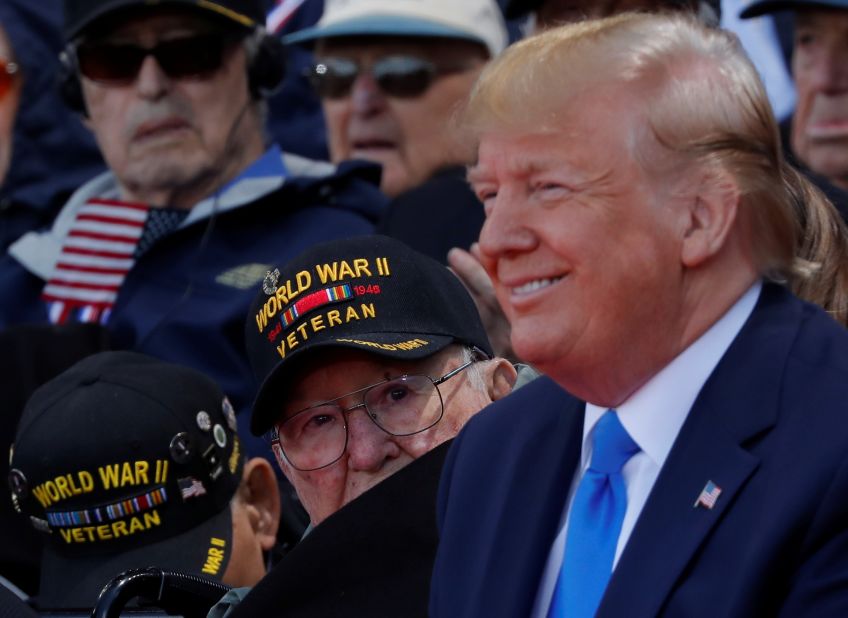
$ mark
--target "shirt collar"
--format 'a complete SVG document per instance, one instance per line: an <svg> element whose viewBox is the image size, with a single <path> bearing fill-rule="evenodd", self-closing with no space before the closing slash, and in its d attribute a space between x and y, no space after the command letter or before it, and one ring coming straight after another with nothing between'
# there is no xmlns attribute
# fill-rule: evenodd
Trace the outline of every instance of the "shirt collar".
<svg viewBox="0 0 848 618"><path fill-rule="evenodd" d="M699 392L751 314L760 294L762 283L758 280L718 321L616 409L622 424L641 449L657 466L662 467L680 430ZM598 419L608 410L587 402L584 423L582 457L582 468L587 466L591 456L591 432Z"/></svg>
<svg viewBox="0 0 848 618"><path fill-rule="evenodd" d="M233 186L242 181L249 179L272 177L277 178L284 178L288 174L282 159L282 153L278 145L272 144L263 154L246 168L235 178L228 183L219 188L217 192L219 195L224 193Z"/></svg>

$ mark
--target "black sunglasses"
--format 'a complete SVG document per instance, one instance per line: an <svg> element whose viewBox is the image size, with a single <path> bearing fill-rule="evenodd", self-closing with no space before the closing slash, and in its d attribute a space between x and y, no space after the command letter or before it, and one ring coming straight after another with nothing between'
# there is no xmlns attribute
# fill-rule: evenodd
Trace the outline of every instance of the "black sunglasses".
<svg viewBox="0 0 848 618"><path fill-rule="evenodd" d="M152 49L128 43L84 42L77 45L75 51L80 73L91 80L111 85L124 85L134 82L143 62L148 55L152 55L166 75L173 79L192 77L201 77L213 74L222 66L226 51L238 40L237 36L220 33L209 33L177 38L159 42Z"/></svg>
<svg viewBox="0 0 848 618"><path fill-rule="evenodd" d="M439 75L463 71L470 68L470 64L440 65L415 56L395 55L384 57L374 62L368 69L379 88L388 96L400 98L409 98L418 96L426 92ZM333 57L326 57L321 59L308 69L307 76L316 93L322 98L337 99L348 96L356 79L363 70L359 63L349 58Z"/></svg>

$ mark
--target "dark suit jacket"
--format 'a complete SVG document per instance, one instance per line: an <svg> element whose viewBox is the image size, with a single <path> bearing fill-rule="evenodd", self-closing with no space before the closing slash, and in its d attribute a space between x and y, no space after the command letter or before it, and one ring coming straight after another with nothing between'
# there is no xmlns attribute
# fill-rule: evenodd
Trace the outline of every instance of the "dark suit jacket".
<svg viewBox="0 0 848 618"><path fill-rule="evenodd" d="M438 480L449 445L445 444L422 456L362 495L315 527L240 603L231 617L294 618L300 617L401 618L426 617L429 582L437 544L435 505Z"/></svg>
<svg viewBox="0 0 848 618"><path fill-rule="evenodd" d="M597 615L601 617L686 616L848 616L848 333L820 310L799 301L777 286L766 285L754 312L703 387L674 444L617 565ZM545 377L476 415L455 441L443 471L438 507L441 538L431 592L432 617L527 617L531 611L579 456L585 404L566 394ZM723 490L713 509L692 506L710 479Z"/></svg>

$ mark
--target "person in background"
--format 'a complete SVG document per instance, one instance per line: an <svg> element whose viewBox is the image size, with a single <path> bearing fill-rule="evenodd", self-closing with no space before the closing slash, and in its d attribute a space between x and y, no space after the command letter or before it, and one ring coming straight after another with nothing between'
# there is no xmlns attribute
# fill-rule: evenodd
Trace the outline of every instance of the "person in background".
<svg viewBox="0 0 848 618"><path fill-rule="evenodd" d="M329 155L327 146L326 131L320 100L309 84L306 73L313 63L312 54L307 50L294 45L286 48L286 74L279 88L268 99L268 131L274 142L279 144L284 151L300 155L311 159L329 161ZM314 26L323 13L323 0L266 0L268 12L266 26L269 34L281 38L298 30Z"/></svg>
<svg viewBox="0 0 848 618"><path fill-rule="evenodd" d="M247 407L255 389L243 349L241 326L255 286L270 265L318 241L369 232L384 205L373 166L358 164L333 165L286 154L264 139L265 96L279 84L284 68L280 43L264 31L265 12L260 0L216 1L169 0L152 4L143 0L65 0L65 40L63 90L66 102L86 119L110 170L77 189L48 231L23 235L0 263L0 285L7 291L0 303L0 326L26 322L54 323L93 322L106 325L114 348L134 350L199 369L220 383L240 412ZM263 444L247 443L248 453L266 452Z"/></svg>
<svg viewBox="0 0 848 618"><path fill-rule="evenodd" d="M412 247L443 262L451 246L467 247L476 239L483 217L482 208L464 183L464 166L474 159L466 138L450 124L481 68L507 45L507 30L495 0L471 0L459 3L442 0L327 0L324 14L316 26L292 34L283 39L290 45L302 45L314 49L315 63L309 75L315 91L322 99L331 160L363 159L379 163L383 169L381 188L392 200L379 226L380 232L404 241Z"/></svg>
<svg viewBox="0 0 848 618"><path fill-rule="evenodd" d="M626 14L550 29L513 46L483 72L471 96L465 121L478 137L478 160L468 176L488 215L480 239L480 255L511 325L514 351L546 375L475 415L453 443L443 471L438 504L441 538L432 581L430 615L435 618L481 616L837 616L848 611L848 548L844 542L848 503L848 432L843 411L848 392L848 333L818 306L796 299L783 282L812 275L797 254L800 235L815 232L799 218L817 202L832 209L821 193L783 159L776 122L761 81L735 36L681 15Z"/></svg>
<svg viewBox="0 0 848 618"><path fill-rule="evenodd" d="M91 609L104 585L125 570L152 566L180 571L238 586L253 585L266 573L265 555L275 543L280 503L274 471L264 458L247 459L238 436L234 409L215 382L196 371L131 352L104 352L84 359L37 390L28 403L18 427L10 462L9 489L16 509L44 536L41 582L36 604L40 610Z"/></svg>
<svg viewBox="0 0 848 618"><path fill-rule="evenodd" d="M848 220L848 46L845 42L848 37L848 0L764 0L751 3L741 13L741 18L751 18L762 15L790 11L794 14L794 37L792 59L792 72L797 93L796 111L781 126L787 152L795 163L825 192L841 212L844 219Z"/></svg>
<svg viewBox="0 0 848 618"><path fill-rule="evenodd" d="M63 104L56 86L59 63L58 57L63 45L61 26L62 12L60 0L46 0L36 3L19 0L8 0L0 4L0 250L4 250L22 234L49 224L71 192L103 170L103 162L93 138L83 125L78 116Z"/></svg>
<svg viewBox="0 0 848 618"><path fill-rule="evenodd" d="M517 374L510 363L493 355L471 298L446 267L391 238L370 236L319 244L271 272L255 300L246 324L246 340L254 369L262 384L253 408L251 427L255 434L267 433L280 468L296 489L311 519L313 529L240 604L233 616L426 616L429 578L437 543L434 515L436 485L447 445L469 418L491 402L509 394Z"/></svg>

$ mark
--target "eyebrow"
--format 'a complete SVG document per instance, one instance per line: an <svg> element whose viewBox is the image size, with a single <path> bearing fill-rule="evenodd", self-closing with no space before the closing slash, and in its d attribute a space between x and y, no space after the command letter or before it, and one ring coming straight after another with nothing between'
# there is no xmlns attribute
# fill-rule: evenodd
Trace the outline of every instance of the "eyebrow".
<svg viewBox="0 0 848 618"><path fill-rule="evenodd" d="M567 167L569 164L561 159L550 157L539 158L532 155L526 156L520 155L508 163L507 168L511 174L522 177L526 177L536 173L545 172L554 169ZM471 184L485 182L491 179L492 174L486 166L478 165L472 165L467 168L466 177L467 182Z"/></svg>

